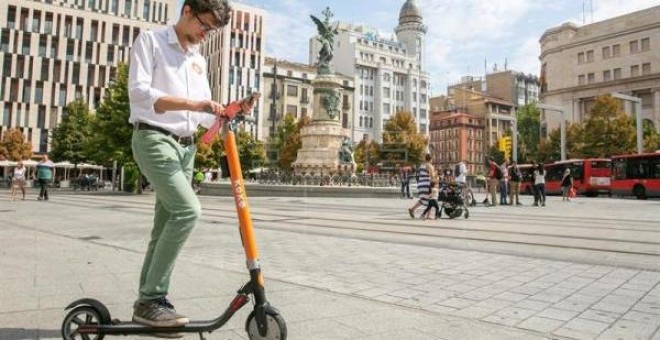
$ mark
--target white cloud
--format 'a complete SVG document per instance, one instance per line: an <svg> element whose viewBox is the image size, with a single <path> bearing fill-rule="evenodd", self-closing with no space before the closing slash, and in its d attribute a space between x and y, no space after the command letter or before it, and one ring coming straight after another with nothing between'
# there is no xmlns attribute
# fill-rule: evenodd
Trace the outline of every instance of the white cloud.
<svg viewBox="0 0 660 340"><path fill-rule="evenodd" d="M307 1L299 0L282 0L277 3L277 11L268 9L265 19L266 33L266 55L287 60L305 63L309 62L308 52L309 50L309 38L315 33L315 28L308 16L312 11Z"/></svg>
<svg viewBox="0 0 660 340"><path fill-rule="evenodd" d="M540 71L540 63L538 58L540 54L540 46L538 41L538 37L535 35L530 37L520 45L518 49L514 51L513 57L510 61L508 67L510 69L523 72L527 74L539 75Z"/></svg>
<svg viewBox="0 0 660 340"><path fill-rule="evenodd" d="M499 56L492 56L488 48L504 39L515 37L517 32L512 30L520 20L524 19L526 14L531 10L533 5L531 0L451 0L440 2L436 0L422 0L419 5L429 30L427 36L428 60L432 78L434 95L444 92L448 83L456 82L461 76L468 75L468 71L474 74L483 74L483 62L472 65L465 65L465 58L460 56L466 54L481 54L478 60L486 58L493 59Z"/></svg>

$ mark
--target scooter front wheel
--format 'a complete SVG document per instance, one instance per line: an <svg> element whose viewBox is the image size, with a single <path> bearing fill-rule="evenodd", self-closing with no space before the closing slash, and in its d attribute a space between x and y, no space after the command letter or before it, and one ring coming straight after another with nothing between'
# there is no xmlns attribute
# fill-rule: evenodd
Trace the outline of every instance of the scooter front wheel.
<svg viewBox="0 0 660 340"><path fill-rule="evenodd" d="M81 326L96 325L102 324L100 314L95 308L88 306L79 306L70 311L64 319L61 330L63 340L75 340L79 339L90 340L101 340L105 337L103 334L82 334L78 331Z"/></svg>
<svg viewBox="0 0 660 340"><path fill-rule="evenodd" d="M258 330L257 322L255 317L255 313L254 311L249 314L246 323L246 330L250 340L286 340L287 334L287 329L285 321L281 315L266 312L266 319L268 332L265 336L261 336Z"/></svg>

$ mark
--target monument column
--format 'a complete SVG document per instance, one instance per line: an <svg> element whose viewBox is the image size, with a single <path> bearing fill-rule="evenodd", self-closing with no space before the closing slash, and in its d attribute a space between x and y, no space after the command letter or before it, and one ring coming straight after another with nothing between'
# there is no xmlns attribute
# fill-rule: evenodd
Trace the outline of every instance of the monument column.
<svg viewBox="0 0 660 340"><path fill-rule="evenodd" d="M352 157L352 143L349 137L344 135L344 131L340 122L342 103L342 80L335 76L331 61L333 57L334 38L338 33L337 29L331 27L330 22L332 15L330 8L322 12L326 19L322 21L312 15L310 16L317 26L319 35L317 39L322 46L319 52L318 63L318 75L311 83L313 87L313 114L311 123L301 129L302 148L298 151L296 161L292 164L295 175L311 175L330 176L340 172L353 171L355 168Z"/></svg>

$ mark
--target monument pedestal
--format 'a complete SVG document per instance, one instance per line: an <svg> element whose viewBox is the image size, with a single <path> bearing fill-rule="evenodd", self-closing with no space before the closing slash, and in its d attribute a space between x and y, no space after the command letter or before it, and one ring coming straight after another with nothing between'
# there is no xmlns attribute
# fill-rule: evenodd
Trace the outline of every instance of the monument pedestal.
<svg viewBox="0 0 660 340"><path fill-rule="evenodd" d="M339 156L345 134L339 122L339 117L341 105L341 90L342 82L332 74L322 74L312 81L314 90L312 122L301 130L302 147L298 152L296 160L292 165L295 174L303 174L332 175L345 171L348 167L355 169L354 163L341 163Z"/></svg>

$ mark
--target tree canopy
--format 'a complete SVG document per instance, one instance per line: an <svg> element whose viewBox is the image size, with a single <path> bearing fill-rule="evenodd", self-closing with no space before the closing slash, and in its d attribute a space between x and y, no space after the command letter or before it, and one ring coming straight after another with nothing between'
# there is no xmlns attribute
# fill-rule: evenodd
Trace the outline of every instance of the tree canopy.
<svg viewBox="0 0 660 340"><path fill-rule="evenodd" d="M421 164L424 160L424 155L428 142L427 137L423 134L419 133L417 129L417 124L411 113L403 111L399 111L385 125L383 130L383 142L380 149L381 157L381 162L387 161L393 163L401 164L405 163L409 165L414 164ZM407 159L402 159L402 155L399 149L404 149L407 154Z"/></svg>
<svg viewBox="0 0 660 340"><path fill-rule="evenodd" d="M304 116L297 121L294 115L288 114L284 117L284 121L277 126L275 134L271 139L271 142L273 149L278 150L277 167L283 170L292 170L292 163L296 160L298 151L302 146L302 140L300 135L302 128L308 125L312 121L308 116Z"/></svg>
<svg viewBox="0 0 660 340"><path fill-rule="evenodd" d="M103 100L90 124L91 135L85 149L88 159L98 164L110 165L115 160L120 166L134 163L131 146L131 142L133 127L128 121L130 114L130 108L128 92L128 67L124 64L120 64L117 69L116 78L110 85Z"/></svg>
<svg viewBox="0 0 660 340"><path fill-rule="evenodd" d="M66 106L64 110L62 121L53 131L51 142L50 158L55 162L67 160L75 164L81 163L87 161L87 156L85 152L85 146L88 142L90 134L90 122L92 118L86 102L81 99L77 99Z"/></svg>
<svg viewBox="0 0 660 340"><path fill-rule="evenodd" d="M7 159L13 161L28 159L32 156L32 147L31 143L26 141L24 136L19 129L9 129L4 133L0 142L0 159Z"/></svg>
<svg viewBox="0 0 660 340"><path fill-rule="evenodd" d="M535 103L531 103L520 107L517 113L518 147L518 161L521 163L525 163L535 159L537 155L540 141L539 135L540 127L540 111Z"/></svg>

